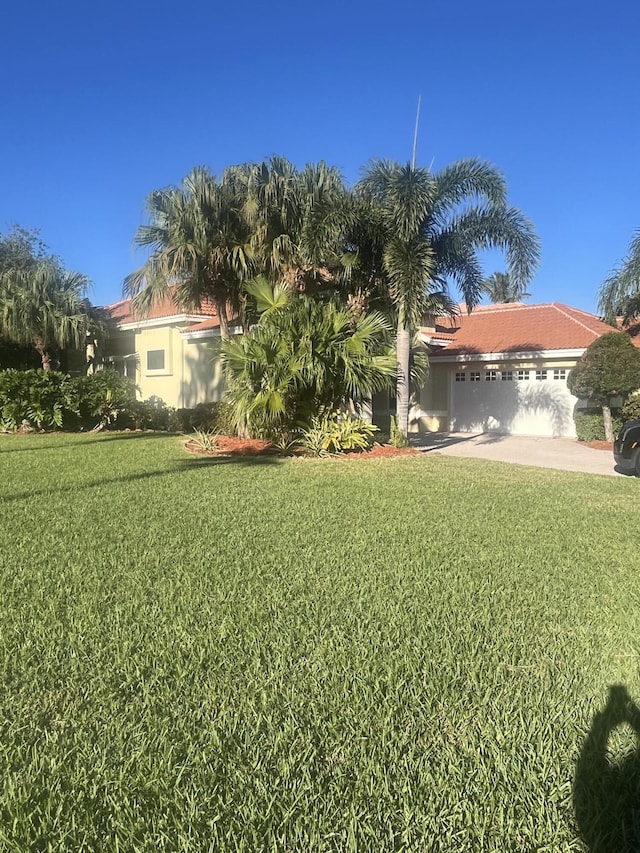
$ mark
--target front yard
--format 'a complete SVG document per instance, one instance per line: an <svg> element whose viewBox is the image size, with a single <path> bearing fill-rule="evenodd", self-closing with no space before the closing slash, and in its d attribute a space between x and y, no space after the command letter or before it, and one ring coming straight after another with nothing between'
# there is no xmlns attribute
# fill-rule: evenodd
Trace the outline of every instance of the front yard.
<svg viewBox="0 0 640 853"><path fill-rule="evenodd" d="M603 833L612 814L627 819L622 796L612 805L600 788L594 741L584 742L613 685L621 684L640 701L640 565L635 514L638 482L444 457L350 462L210 459L185 453L178 438L148 434L0 436L0 848L12 851L370 851L581 851ZM622 758L636 745L629 724L609 743Z"/></svg>

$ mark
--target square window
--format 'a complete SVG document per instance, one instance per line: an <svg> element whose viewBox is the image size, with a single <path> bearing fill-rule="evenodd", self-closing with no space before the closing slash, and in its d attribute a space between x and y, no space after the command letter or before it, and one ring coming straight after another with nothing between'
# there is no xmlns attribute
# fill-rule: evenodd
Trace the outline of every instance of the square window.
<svg viewBox="0 0 640 853"><path fill-rule="evenodd" d="M147 352L147 370L150 371L165 370L165 349L159 350L151 350Z"/></svg>
<svg viewBox="0 0 640 853"><path fill-rule="evenodd" d="M458 382L464 382L466 379L466 375L464 372L460 371L455 373L455 381Z"/></svg>
<svg viewBox="0 0 640 853"><path fill-rule="evenodd" d="M537 370L536 371L536 380L541 381L546 380L547 378L547 370L541 369Z"/></svg>
<svg viewBox="0 0 640 853"><path fill-rule="evenodd" d="M517 371L517 377L518 381L528 381L530 372L529 370L525 370L521 369Z"/></svg>
<svg viewBox="0 0 640 853"><path fill-rule="evenodd" d="M485 381L497 381L497 371L493 370L487 370L489 371L485 371Z"/></svg>
<svg viewBox="0 0 640 853"><path fill-rule="evenodd" d="M502 381L512 381L513 379L513 372L511 371L502 371L501 376Z"/></svg>
<svg viewBox="0 0 640 853"><path fill-rule="evenodd" d="M480 372L470 372L469 377L469 381L474 382L479 382L480 380Z"/></svg>
<svg viewBox="0 0 640 853"><path fill-rule="evenodd" d="M553 376L554 380L566 380L566 369L554 369Z"/></svg>

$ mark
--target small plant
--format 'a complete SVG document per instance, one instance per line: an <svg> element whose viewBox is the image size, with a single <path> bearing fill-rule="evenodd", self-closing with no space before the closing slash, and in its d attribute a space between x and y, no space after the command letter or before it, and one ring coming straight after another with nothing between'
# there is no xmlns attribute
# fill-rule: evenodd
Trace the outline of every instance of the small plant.
<svg viewBox="0 0 640 853"><path fill-rule="evenodd" d="M313 418L310 427L302 432L300 443L311 455L321 457L333 454L365 450L369 448L373 434L379 430L376 426L359 418L353 418L338 411L334 411Z"/></svg>
<svg viewBox="0 0 640 853"><path fill-rule="evenodd" d="M397 426L397 422L395 417L391 417L390 424L390 434L389 443L394 447L398 449L402 449L409 446L409 441L408 439Z"/></svg>
<svg viewBox="0 0 640 853"><path fill-rule="evenodd" d="M218 436L214 431L210 430L195 429L191 441L194 446L199 450L205 452L210 452L218 449Z"/></svg>
<svg viewBox="0 0 640 853"><path fill-rule="evenodd" d="M270 439L271 443L278 453L284 456L291 456L300 445L300 439L288 432L284 432Z"/></svg>

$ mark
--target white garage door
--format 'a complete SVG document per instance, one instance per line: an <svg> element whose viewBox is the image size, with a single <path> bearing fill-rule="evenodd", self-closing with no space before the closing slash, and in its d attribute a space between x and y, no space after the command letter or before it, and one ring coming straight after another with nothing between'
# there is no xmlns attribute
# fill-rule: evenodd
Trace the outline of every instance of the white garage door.
<svg viewBox="0 0 640 853"><path fill-rule="evenodd" d="M507 434L564 437L575 437L573 414L576 398L571 395L566 386L567 369L500 371L491 370L469 371L455 371L451 378L451 430L462 432L482 432L493 431Z"/></svg>

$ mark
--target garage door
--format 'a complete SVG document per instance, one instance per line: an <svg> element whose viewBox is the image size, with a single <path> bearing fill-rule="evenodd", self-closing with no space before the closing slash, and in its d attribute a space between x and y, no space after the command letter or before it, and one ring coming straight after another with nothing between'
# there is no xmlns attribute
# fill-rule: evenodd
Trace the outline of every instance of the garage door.
<svg viewBox="0 0 640 853"><path fill-rule="evenodd" d="M566 384L567 369L501 371L491 370L469 371L455 371L451 377L451 430L462 432L482 432L493 431L507 434L564 437L575 437L573 414L576 398L571 395Z"/></svg>

